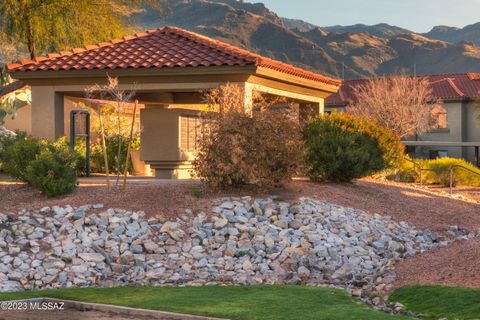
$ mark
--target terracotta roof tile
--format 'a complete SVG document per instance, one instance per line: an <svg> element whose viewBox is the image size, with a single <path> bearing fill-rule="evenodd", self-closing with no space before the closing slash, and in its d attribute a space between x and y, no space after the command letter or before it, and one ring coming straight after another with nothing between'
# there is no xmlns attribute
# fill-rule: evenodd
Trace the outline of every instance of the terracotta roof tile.
<svg viewBox="0 0 480 320"><path fill-rule="evenodd" d="M421 76L426 77L431 87L433 96L444 101L467 100L480 97L480 74L470 73L465 73L461 74L449 74L431 75ZM372 79L361 79L359 80L348 80L343 82L338 92L327 97L325 104L327 106L341 106L346 105L354 101L354 87L362 85Z"/></svg>
<svg viewBox="0 0 480 320"><path fill-rule="evenodd" d="M259 55L196 33L173 27L163 27L158 29L101 43L83 48L78 48L41 57L35 61L27 60L7 65L8 72L20 71L24 72L48 70L52 71L63 70L79 70L129 68L182 68L202 66L206 67L215 66L251 66L263 67L307 79L337 86L340 81L277 61Z"/></svg>

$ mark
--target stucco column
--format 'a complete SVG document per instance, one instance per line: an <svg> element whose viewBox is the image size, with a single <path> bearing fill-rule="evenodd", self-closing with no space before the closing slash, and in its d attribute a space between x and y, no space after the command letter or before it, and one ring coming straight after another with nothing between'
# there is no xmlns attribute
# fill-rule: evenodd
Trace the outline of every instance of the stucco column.
<svg viewBox="0 0 480 320"><path fill-rule="evenodd" d="M244 96L244 107L245 113L252 115L253 113L253 95L254 85L253 85L249 83L242 83L241 87L242 87L243 92Z"/></svg>
<svg viewBox="0 0 480 320"><path fill-rule="evenodd" d="M40 138L45 138L51 140L59 139L64 133L64 95L55 91L53 87L45 86L32 86L32 136Z"/></svg>

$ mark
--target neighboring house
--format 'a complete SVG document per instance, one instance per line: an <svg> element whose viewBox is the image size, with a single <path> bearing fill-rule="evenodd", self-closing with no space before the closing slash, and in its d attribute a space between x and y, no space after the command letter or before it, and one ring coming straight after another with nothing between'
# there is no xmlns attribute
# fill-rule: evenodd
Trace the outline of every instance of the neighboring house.
<svg viewBox="0 0 480 320"><path fill-rule="evenodd" d="M471 144L480 142L480 104L476 101L480 96L480 74L470 73L459 74L430 75L426 76L431 86L433 96L442 101L442 105L434 108L433 113L437 118L439 126L429 132L412 137L406 140L429 141L437 141L439 145L408 147L408 152L414 156L427 158L446 157L444 156L463 158L471 162L476 162L475 149ZM368 79L354 80L344 81L338 92L328 97L325 102L325 111L330 112L334 110L342 111L355 99L354 92L354 87L364 84ZM461 147L460 144L469 145L468 147Z"/></svg>
<svg viewBox="0 0 480 320"><path fill-rule="evenodd" d="M7 69L13 79L22 81L31 87L32 97L28 127L34 136L50 139L55 139L65 134L69 125L68 113L70 101L85 98L85 88L94 84L105 83L107 75L119 78L120 89L131 90L134 86L137 100L144 106L140 112L141 129L141 158L156 171L156 176L162 178L189 178L195 147L199 111L205 108L202 92L226 83L235 83L243 89L245 112L252 112L254 105L254 92L271 96L280 96L298 105L300 118L312 112L323 113L324 99L331 94L337 92L340 81L261 56L204 36L174 27L165 27L158 29L86 47L49 55L8 65Z"/></svg>

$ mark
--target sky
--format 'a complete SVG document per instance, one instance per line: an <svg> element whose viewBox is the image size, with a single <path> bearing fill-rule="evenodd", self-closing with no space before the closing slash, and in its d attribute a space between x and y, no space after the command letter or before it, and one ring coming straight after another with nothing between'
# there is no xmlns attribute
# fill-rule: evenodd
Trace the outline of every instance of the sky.
<svg viewBox="0 0 480 320"><path fill-rule="evenodd" d="M444 25L460 27L480 21L480 0L336 0L332 1L320 0L246 0L250 2L263 2L267 7L283 17L301 19L319 26L346 25L361 23L369 25L383 22L405 28L419 33L430 31L433 26Z"/></svg>

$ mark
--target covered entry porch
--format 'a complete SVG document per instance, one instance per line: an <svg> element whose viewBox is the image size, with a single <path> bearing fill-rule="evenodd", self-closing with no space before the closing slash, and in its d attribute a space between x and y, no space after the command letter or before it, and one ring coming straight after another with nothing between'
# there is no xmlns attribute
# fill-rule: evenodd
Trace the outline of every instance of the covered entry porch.
<svg viewBox="0 0 480 320"><path fill-rule="evenodd" d="M189 143L190 129L200 111L206 108L202 93L226 83L236 84L241 88L246 112L252 112L254 92L286 98L289 102L298 104L300 114L323 113L324 99L338 89L339 81L260 56L197 34L175 28L165 27L160 29L94 46L39 58L34 61L26 61L8 66L11 76L32 86L31 132L34 136L54 140L64 135L69 124L65 101L72 98L85 98L85 88L95 84L106 84L107 76L119 78L120 89L135 91L135 98L142 106L140 116L141 126L141 159L151 166L158 178L189 178L194 151Z"/></svg>

